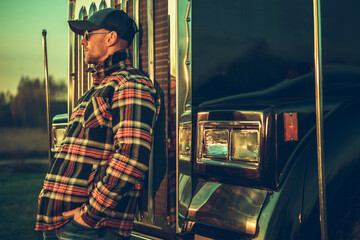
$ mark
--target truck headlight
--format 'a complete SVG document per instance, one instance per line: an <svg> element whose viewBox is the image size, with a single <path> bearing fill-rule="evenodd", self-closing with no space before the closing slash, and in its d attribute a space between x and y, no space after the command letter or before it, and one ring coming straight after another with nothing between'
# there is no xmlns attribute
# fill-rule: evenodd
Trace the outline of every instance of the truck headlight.
<svg viewBox="0 0 360 240"><path fill-rule="evenodd" d="M55 116L54 117L52 123L52 144L51 149L53 152L57 151L57 150L60 145L62 140L63 140L67 130L68 122L68 115L66 114L60 114Z"/></svg>
<svg viewBox="0 0 360 240"><path fill-rule="evenodd" d="M179 157L183 160L190 160L191 148L191 133L192 135L191 128L191 123L187 123L189 122L180 124L179 129Z"/></svg>
<svg viewBox="0 0 360 240"><path fill-rule="evenodd" d="M225 122L211 122L205 121L207 122L199 122L200 136L199 142L200 144L200 153L198 157L198 162L210 164L216 164L227 165L237 167L247 167L256 168L259 166L260 132L260 122L254 121L245 121L237 122L233 121Z"/></svg>
<svg viewBox="0 0 360 240"><path fill-rule="evenodd" d="M254 129L252 130L234 130L232 133L232 158L234 161L238 161L246 163L246 164L258 166L259 160L259 145L260 141L259 138L260 138L258 129Z"/></svg>
<svg viewBox="0 0 360 240"><path fill-rule="evenodd" d="M54 126L52 130L53 134L53 140L52 149L55 150L59 147L61 142L63 139L66 132L66 126Z"/></svg>
<svg viewBox="0 0 360 240"><path fill-rule="evenodd" d="M226 159L228 158L229 144L229 132L227 129L223 130L211 129L206 129L204 135L204 156L205 156L209 158L217 158Z"/></svg>

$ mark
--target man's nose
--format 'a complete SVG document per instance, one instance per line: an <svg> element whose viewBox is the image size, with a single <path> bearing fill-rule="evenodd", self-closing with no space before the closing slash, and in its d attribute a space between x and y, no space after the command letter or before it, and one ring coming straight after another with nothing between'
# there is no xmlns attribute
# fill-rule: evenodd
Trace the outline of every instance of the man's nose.
<svg viewBox="0 0 360 240"><path fill-rule="evenodd" d="M87 44L87 42L85 38L83 37L81 41L81 45L86 46Z"/></svg>

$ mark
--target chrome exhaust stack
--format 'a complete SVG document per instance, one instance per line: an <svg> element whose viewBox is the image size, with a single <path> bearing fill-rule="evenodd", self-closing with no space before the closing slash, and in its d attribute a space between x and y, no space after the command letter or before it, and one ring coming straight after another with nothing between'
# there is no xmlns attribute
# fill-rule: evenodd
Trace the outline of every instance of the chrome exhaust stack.
<svg viewBox="0 0 360 240"><path fill-rule="evenodd" d="M47 31L44 29L43 28L42 35L43 50L44 56L44 68L45 80L46 100L47 123L48 138L49 142L48 150L49 160L49 164L51 164L51 144L52 140L51 138L51 134L50 109L50 85L48 77L48 69L47 56L47 52L46 37Z"/></svg>

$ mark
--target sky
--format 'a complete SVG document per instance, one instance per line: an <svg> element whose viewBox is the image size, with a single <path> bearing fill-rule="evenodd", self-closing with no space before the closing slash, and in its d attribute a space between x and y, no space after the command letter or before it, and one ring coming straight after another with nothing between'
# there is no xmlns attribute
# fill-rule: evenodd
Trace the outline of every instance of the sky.
<svg viewBox="0 0 360 240"><path fill-rule="evenodd" d="M42 30L46 29L47 35L48 74L53 76L57 80L67 81L67 53L68 49L67 44L68 35L67 16L67 0L33 0L31 1L2 1L0 4L0 61L0 92L5 92L9 91L16 95L18 84L22 76L27 76L31 78L37 78L44 79L44 58L42 42Z"/></svg>

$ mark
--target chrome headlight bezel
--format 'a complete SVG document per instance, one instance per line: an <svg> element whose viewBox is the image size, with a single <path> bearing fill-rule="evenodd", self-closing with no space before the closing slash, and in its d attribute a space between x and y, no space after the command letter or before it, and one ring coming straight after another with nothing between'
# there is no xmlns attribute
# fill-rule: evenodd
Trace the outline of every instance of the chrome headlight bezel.
<svg viewBox="0 0 360 240"><path fill-rule="evenodd" d="M194 147L195 151L194 172L198 177L226 183L239 184L244 184L257 187L272 189L276 189L277 184L276 141L275 110L271 107L256 107L260 110L225 110L199 111L196 115L196 139ZM212 130L222 131L223 130L228 131L228 144L224 143L227 147L227 155L224 147L219 149L223 151L222 156L210 156L205 152L207 151L205 142L206 132ZM257 143L256 150L251 147L244 147L251 152L238 154L240 156L247 156L234 159L234 133L246 132L247 131L252 133L256 132L256 139L251 141Z"/></svg>

